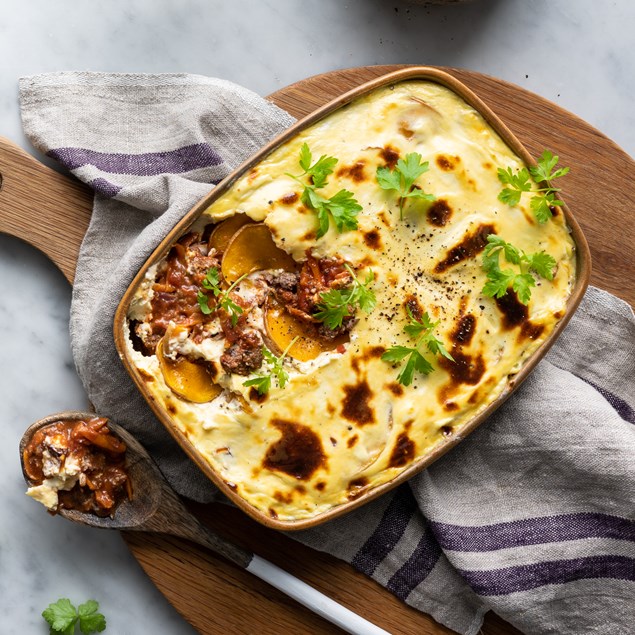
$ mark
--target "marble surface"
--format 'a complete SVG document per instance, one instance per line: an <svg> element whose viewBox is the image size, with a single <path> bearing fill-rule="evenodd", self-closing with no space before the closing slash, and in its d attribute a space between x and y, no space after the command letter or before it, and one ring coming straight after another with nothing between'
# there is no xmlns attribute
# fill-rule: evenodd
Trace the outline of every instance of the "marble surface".
<svg viewBox="0 0 635 635"><path fill-rule="evenodd" d="M334 69L367 64L420 63L465 67L506 79L546 97L590 122L630 153L635 155L635 58L632 54L635 8L633 0L478 0L445 8L418 6L395 0L114 0L103 3L39 0L2 0L0 27L0 133L37 155L21 133L16 83L19 76L59 70L190 72L233 80L264 95L306 76ZM49 632L39 613L51 602L66 596L78 604L90 598L98 599L109 623L107 632L121 634L184 634L194 632L151 584L118 535L86 529L48 515L24 493L17 449L20 435L30 422L59 410L86 407L85 395L75 373L69 345L68 326L70 290L62 275L39 253L15 239L0 234L0 275L4 285L0 305L1 361L0 420L5 435L0 451L2 521L0 525L0 631L5 635Z"/></svg>

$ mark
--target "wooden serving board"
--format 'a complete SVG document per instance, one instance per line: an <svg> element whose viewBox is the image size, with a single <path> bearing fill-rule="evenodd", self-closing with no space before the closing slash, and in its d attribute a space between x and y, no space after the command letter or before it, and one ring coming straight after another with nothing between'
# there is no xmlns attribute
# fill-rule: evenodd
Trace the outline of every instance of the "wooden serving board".
<svg viewBox="0 0 635 635"><path fill-rule="evenodd" d="M562 163L572 168L565 181L563 195L587 236L593 258L592 282L635 305L635 193L630 181L635 169L635 162L609 139L580 119L549 102L518 87L472 71L445 68L485 100L536 158L546 147L561 156ZM259 580L186 541L147 534L128 534L123 535L135 557L165 596L196 629L205 635L242 634L279 635L283 633L331 634L342 632ZM19 237L46 253L72 284L79 248L90 219L93 195L87 187L44 166L16 146L0 138L0 231ZM238 543L271 560L395 635L452 633L418 611L407 606L371 580L353 570L349 565L296 543L287 536L262 527L236 509L220 505L191 505L191 509L203 522ZM336 71L306 79L272 94L269 99L299 119L343 92L401 66L377 66ZM490 613L481 632L487 635L519 632Z"/></svg>

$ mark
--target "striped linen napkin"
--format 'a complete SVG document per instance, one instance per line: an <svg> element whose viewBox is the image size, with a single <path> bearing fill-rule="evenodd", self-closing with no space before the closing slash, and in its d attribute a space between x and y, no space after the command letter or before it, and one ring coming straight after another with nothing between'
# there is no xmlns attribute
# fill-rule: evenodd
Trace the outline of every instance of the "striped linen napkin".
<svg viewBox="0 0 635 635"><path fill-rule="evenodd" d="M526 633L627 635L635 630L635 318L626 303L592 287L562 337L514 396L460 446L405 485L350 514L293 537L346 560L399 597L461 634L477 634L485 612L491 609ZM119 361L112 338L113 315L119 299L140 266L177 220L238 164L294 121L290 116L253 93L225 81L190 75L118 75L66 72L21 79L20 90L24 129L34 145L59 161L95 190L94 212L79 258L71 312L72 350L81 379L98 412L128 426L153 455L171 484L183 495L201 501L213 500L216 491L174 444L140 396Z"/></svg>

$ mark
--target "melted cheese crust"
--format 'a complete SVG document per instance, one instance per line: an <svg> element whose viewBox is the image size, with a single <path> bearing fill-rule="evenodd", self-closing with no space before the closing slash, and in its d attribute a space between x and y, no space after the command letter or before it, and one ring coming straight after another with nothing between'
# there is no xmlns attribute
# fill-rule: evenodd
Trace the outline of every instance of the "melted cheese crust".
<svg viewBox="0 0 635 635"><path fill-rule="evenodd" d="M523 168L523 164L478 113L450 90L434 82L414 80L377 90L328 116L275 150L208 208L196 225L215 222L240 212L266 223L278 245L300 262L309 248L316 257L339 256L358 267L370 267L375 275L376 309L369 315L360 312L345 353L325 353L312 363L294 364L285 390L273 386L266 401L245 407L227 390L211 403L197 404L178 399L164 383L156 357L144 357L129 347L129 354L146 379L152 395L226 483L254 508L284 522L314 517L392 479L443 442L448 435L461 435L461 428L505 391L509 380L551 332L565 312L576 271L575 247L561 212L543 226L534 221L527 194L514 209L496 200L502 186L497 177L497 167ZM525 315L520 305L501 303L480 293L486 280L479 251L470 257L469 252L491 230L528 253L545 250L559 263L553 282L538 280ZM301 193L301 186L284 173L299 174L298 157L302 143L307 142L315 160L324 153L340 159L322 194L329 197L342 188L351 190L364 209L358 216L359 230L339 234L333 229L316 241L316 215L288 194ZM402 331L407 318L403 303L411 296L440 323L435 332L458 362L453 366L427 355L436 369L428 376L418 375L408 388L395 382L399 370L380 359L381 353L394 344L412 346L412 340ZM411 152L418 152L431 166L416 182L438 198L434 205L407 201L402 222L395 192L381 191L374 176L377 168ZM227 386L247 396L241 376Z"/></svg>

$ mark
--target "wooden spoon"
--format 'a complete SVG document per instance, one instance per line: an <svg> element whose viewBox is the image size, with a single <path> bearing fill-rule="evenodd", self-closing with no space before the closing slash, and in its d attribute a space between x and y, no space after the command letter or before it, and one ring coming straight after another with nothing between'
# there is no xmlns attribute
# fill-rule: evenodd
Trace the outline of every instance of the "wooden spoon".
<svg viewBox="0 0 635 635"><path fill-rule="evenodd" d="M133 492L132 500L123 500L112 517L99 517L93 514L67 509L59 509L59 515L71 521L99 528L160 533L172 535L190 540L209 549L274 586L322 617L350 633L362 635L389 635L386 631L376 626L270 562L222 538L201 524L196 517L187 510L176 493L167 482L148 453L134 437L119 425L109 421L108 426L111 432L126 444L126 465ZM34 433L41 428L60 421L89 420L99 415L85 412L69 411L48 416L34 423L27 428L20 441L20 458L24 478L29 486L34 485L26 472L24 462L24 451Z"/></svg>

